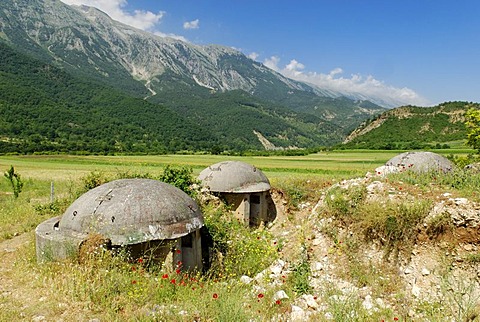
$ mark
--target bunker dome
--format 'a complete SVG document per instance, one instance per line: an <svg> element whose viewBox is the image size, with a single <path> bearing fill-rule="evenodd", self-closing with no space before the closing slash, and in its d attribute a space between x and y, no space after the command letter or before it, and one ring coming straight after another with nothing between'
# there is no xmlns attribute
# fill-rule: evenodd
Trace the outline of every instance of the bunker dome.
<svg viewBox="0 0 480 322"><path fill-rule="evenodd" d="M438 154L432 152L418 151L411 152L406 152L398 155L392 158L386 162L385 167L396 167L398 171L410 170L416 172L421 172L436 171L447 172L451 171L455 167L453 163L446 158Z"/></svg>
<svg viewBox="0 0 480 322"><path fill-rule="evenodd" d="M226 203L231 206L237 218L251 225L257 225L261 222L267 222L276 216L275 208L270 193L271 186L269 181L262 171L250 164L238 161L224 161L211 165L200 172L198 178L201 182L203 187L207 189L213 194L217 195L225 199Z"/></svg>
<svg viewBox="0 0 480 322"><path fill-rule="evenodd" d="M36 248L38 261L66 258L71 253L78 252L82 244L89 236L99 235L106 239L114 247L120 247L124 246L132 252L134 256L150 249L155 249L154 256L166 256L175 245L174 263L181 261L186 269L202 269L202 257L200 229L204 224L202 214L196 202L184 192L173 186L156 180L146 179L120 179L99 186L85 193L72 203L62 216L49 219L41 224L36 229Z"/></svg>

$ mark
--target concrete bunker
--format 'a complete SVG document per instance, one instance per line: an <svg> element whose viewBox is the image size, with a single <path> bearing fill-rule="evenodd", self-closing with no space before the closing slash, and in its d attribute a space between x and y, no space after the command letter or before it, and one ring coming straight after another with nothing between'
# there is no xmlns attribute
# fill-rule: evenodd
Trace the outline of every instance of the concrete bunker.
<svg viewBox="0 0 480 322"><path fill-rule="evenodd" d="M209 192L223 199L232 209L236 218L251 226L257 226L262 222L270 222L274 220L276 216L276 209L270 194L270 183L268 179L261 170L247 163L236 161L223 161L210 166L205 169L199 174L198 178L201 182L203 187L209 190Z"/></svg>
<svg viewBox="0 0 480 322"><path fill-rule="evenodd" d="M36 228L36 252L38 261L65 259L69 256L78 254L81 247L92 235L100 236L107 241L109 247L116 248L125 248L130 254L133 259L148 255L150 259L163 262L171 252L173 259L172 266L181 261L184 270L201 270L203 266L202 246L200 230L204 226L203 216L196 202L184 192L173 186L156 180L146 179L120 179L99 186L85 193L72 203L63 215L46 220Z"/></svg>
<svg viewBox="0 0 480 322"><path fill-rule="evenodd" d="M418 151L411 152L402 153L392 158L386 162L385 167L396 167L398 171L397 172L408 170L420 173L423 172L434 171L447 172L451 171L456 167L453 163L446 158L441 155L432 152Z"/></svg>

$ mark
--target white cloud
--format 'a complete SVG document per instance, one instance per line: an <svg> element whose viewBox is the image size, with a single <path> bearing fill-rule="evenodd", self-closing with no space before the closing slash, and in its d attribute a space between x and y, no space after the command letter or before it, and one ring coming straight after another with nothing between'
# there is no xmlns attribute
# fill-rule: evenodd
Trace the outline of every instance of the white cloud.
<svg viewBox="0 0 480 322"><path fill-rule="evenodd" d="M183 28L187 30L190 29L198 29L199 27L199 19L194 20L189 22L185 22L183 25Z"/></svg>
<svg viewBox="0 0 480 322"><path fill-rule="evenodd" d="M391 106L395 106L408 104L424 106L430 104L427 100L411 89L406 87L400 88L394 87L376 79L372 75L364 76L357 74L353 74L349 77L342 77L343 71L341 68L332 69L328 74L312 72L304 72L305 66L296 60L291 60L290 63L283 67L279 67L280 60L276 55L264 60L264 65L282 74L286 77L312 84L322 89L330 90L341 93L345 95L365 96L367 98L373 99L378 103L382 102Z"/></svg>
<svg viewBox="0 0 480 322"><path fill-rule="evenodd" d="M278 66L279 61L280 63L280 59L276 56L272 56L269 58L265 59L263 64L267 67L275 71L280 72L280 68Z"/></svg>
<svg viewBox="0 0 480 322"><path fill-rule="evenodd" d="M128 4L127 0L60 0L63 2L70 5L85 5L97 8L106 13L113 19L142 30L152 30L160 21L165 13L161 11L157 13L154 13L150 11L138 10L131 12L126 11L124 7Z"/></svg>
<svg viewBox="0 0 480 322"><path fill-rule="evenodd" d="M255 52L251 52L253 53L248 54L248 57L253 60L257 60L257 59L259 56L259 54Z"/></svg>

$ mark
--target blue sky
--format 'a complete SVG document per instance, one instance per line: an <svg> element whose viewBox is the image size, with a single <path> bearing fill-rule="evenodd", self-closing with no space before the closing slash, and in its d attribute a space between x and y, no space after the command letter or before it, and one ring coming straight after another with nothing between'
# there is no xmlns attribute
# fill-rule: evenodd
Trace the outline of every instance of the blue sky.
<svg viewBox="0 0 480 322"><path fill-rule="evenodd" d="M449 1L437 0L372 1L320 0L275 1L267 0L138 0L61 0L69 4L85 4L99 8L115 19L145 30L161 35L170 35L199 45L218 44L233 47L287 76L329 88L346 92L350 91L379 96L399 102L420 105L432 105L447 101L459 100L480 102L480 31L480 1L466 0Z"/></svg>

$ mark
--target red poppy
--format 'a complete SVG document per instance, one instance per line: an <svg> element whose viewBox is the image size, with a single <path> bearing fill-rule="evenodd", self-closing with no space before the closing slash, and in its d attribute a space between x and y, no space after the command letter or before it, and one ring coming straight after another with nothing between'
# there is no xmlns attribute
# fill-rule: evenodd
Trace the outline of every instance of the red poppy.
<svg viewBox="0 0 480 322"><path fill-rule="evenodd" d="M276 299L275 304L280 305L281 304L281 300L277 300Z"/></svg>
<svg viewBox="0 0 480 322"><path fill-rule="evenodd" d="M162 275L162 277L163 279L167 279L169 277L168 274L167 275L166 273Z"/></svg>
<svg viewBox="0 0 480 322"><path fill-rule="evenodd" d="M213 296L214 299L217 299L218 298L218 294L216 293L214 293Z"/></svg>
<svg viewBox="0 0 480 322"><path fill-rule="evenodd" d="M181 270L180 269L176 269L176 274L180 274Z"/></svg>
<svg viewBox="0 0 480 322"><path fill-rule="evenodd" d="M178 261L177 264L178 267L180 267L184 264L183 263L182 261Z"/></svg>
<svg viewBox="0 0 480 322"><path fill-rule="evenodd" d="M142 258L138 258L138 263L141 263L139 264L143 263L143 259Z"/></svg>
<svg viewBox="0 0 480 322"><path fill-rule="evenodd" d="M257 297L260 299L264 297L264 294L260 293L259 293Z"/></svg>
<svg viewBox="0 0 480 322"><path fill-rule="evenodd" d="M394 317L394 321L398 321L399 319L396 317Z"/></svg>
<svg viewBox="0 0 480 322"><path fill-rule="evenodd" d="M173 279L169 282L172 284L176 284L176 280L174 279Z"/></svg>
<svg viewBox="0 0 480 322"><path fill-rule="evenodd" d="M179 250L178 248L176 251L177 254L180 254L181 252L180 248Z"/></svg>

